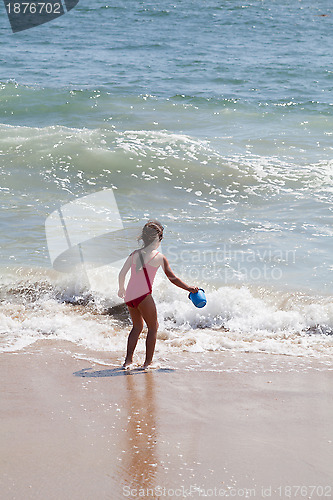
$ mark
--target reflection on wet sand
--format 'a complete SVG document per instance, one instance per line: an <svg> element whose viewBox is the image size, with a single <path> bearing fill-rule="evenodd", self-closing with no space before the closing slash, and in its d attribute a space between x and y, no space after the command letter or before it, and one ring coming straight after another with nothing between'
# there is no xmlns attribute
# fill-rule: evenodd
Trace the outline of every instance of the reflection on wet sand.
<svg viewBox="0 0 333 500"><path fill-rule="evenodd" d="M125 452L122 457L123 471L126 474L123 480L123 485L132 488L153 488L157 485L154 484L158 468L157 451L157 429L155 384L154 373L150 372L146 372L141 376L126 376L126 401L124 401L123 408L127 415L127 421L121 438L125 440L121 447Z"/></svg>

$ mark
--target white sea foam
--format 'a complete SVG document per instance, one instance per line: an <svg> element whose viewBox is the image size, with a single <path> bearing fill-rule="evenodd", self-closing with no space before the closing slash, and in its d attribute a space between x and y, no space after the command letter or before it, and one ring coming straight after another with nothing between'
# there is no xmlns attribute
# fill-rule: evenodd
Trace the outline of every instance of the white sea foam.
<svg viewBox="0 0 333 500"><path fill-rule="evenodd" d="M158 274L154 287L154 296L157 304L159 324L157 351L161 356L182 351L201 353L216 351L247 352L257 352L321 358L333 356L333 302L327 297L313 297L293 293L243 287L226 286L215 289L206 287L207 305L198 310L187 297L187 293L171 285L162 274ZM0 350L5 351L19 350L36 341L53 339L64 340L95 350L118 352L125 352L130 324L126 310L121 306L110 308L116 305L116 299L102 294L101 287L98 292L77 289L74 285L65 287L63 279L54 280L55 272L50 272L49 286L45 288L46 274L43 282L34 283L31 276L17 283L15 288L2 285L2 302L0 306ZM144 352L145 344L143 335L138 344L138 353ZM107 276L105 283L110 287ZM33 288L36 295L30 294Z"/></svg>

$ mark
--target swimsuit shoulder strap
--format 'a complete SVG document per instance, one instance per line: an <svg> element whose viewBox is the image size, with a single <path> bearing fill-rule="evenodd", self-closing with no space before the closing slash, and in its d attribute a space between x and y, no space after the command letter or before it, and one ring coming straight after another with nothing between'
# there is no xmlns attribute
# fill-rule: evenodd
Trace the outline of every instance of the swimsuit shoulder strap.
<svg viewBox="0 0 333 500"><path fill-rule="evenodd" d="M147 283L148 287L150 291L150 293L152 292L152 288L149 276L146 268L145 265L142 255L141 251L139 251L139 255L143 269Z"/></svg>
<svg viewBox="0 0 333 500"><path fill-rule="evenodd" d="M148 264L151 260L155 258L159 252L158 250L157 253L153 255L153 257L152 258L148 260L146 264Z"/></svg>
<svg viewBox="0 0 333 500"><path fill-rule="evenodd" d="M131 262L133 265L133 257L136 251L132 251L134 252L131 252L130 257L131 255Z"/></svg>

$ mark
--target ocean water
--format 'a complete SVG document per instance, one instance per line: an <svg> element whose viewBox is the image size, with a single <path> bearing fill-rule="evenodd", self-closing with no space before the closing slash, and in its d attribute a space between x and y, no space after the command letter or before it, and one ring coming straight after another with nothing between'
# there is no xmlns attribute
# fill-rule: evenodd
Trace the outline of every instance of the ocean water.
<svg viewBox="0 0 333 500"><path fill-rule="evenodd" d="M128 317L117 296L117 268L106 266L85 272L62 273L52 269L45 231L45 220L54 211L72 200L113 188L123 225L136 234L149 218L159 219L166 228L162 248L175 272L187 282L205 289L208 301L205 309L194 309L185 292L172 286L159 270L154 287L160 326L156 357L187 351L198 353L227 351L258 352L320 358L328 363L333 353L332 247L333 149L332 67L333 9L329 0L194 1L93 1L80 0L78 6L65 16L44 25L12 35L4 8L0 23L0 197L1 201L0 350L15 351L40 340L60 339L102 351L124 351L129 327ZM143 339L138 346L139 353L145 349Z"/></svg>

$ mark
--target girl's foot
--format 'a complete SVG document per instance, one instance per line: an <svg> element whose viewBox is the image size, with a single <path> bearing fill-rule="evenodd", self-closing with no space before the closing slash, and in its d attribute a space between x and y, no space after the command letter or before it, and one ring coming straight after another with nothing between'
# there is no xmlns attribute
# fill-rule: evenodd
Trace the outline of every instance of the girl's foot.
<svg viewBox="0 0 333 500"><path fill-rule="evenodd" d="M130 361L125 360L124 364L122 366L123 369L125 369L131 365L133 363L132 360Z"/></svg>

